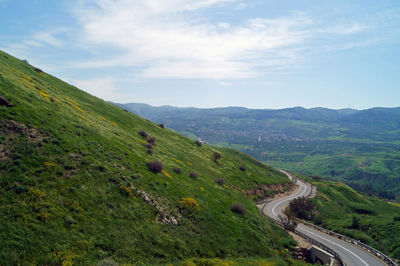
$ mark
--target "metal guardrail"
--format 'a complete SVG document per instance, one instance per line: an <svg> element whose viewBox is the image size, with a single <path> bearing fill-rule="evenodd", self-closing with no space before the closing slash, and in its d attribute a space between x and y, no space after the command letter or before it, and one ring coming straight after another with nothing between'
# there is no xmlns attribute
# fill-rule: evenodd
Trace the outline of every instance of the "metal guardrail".
<svg viewBox="0 0 400 266"><path fill-rule="evenodd" d="M340 256L340 255L330 248L314 239L295 229L293 232L306 240L314 245L319 247L321 248L333 256L338 262L340 266L345 266L341 257ZM274 220L276 224L283 228L284 228L283 224L280 221Z"/></svg>
<svg viewBox="0 0 400 266"><path fill-rule="evenodd" d="M387 256L381 252L359 241L329 230L315 225L301 220L298 221L302 223L324 233L345 241L364 249L365 250L373 255L377 257L385 263L390 266L398 266L396 263Z"/></svg>

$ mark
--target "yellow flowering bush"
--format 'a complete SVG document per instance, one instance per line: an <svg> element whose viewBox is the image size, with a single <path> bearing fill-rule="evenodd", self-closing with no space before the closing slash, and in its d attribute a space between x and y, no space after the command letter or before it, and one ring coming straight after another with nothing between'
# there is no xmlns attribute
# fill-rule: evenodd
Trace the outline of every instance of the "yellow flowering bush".
<svg viewBox="0 0 400 266"><path fill-rule="evenodd" d="M51 215L50 213L43 211L41 211L37 213L36 216L39 220L44 221L46 221Z"/></svg>
<svg viewBox="0 0 400 266"><path fill-rule="evenodd" d="M50 167L55 165L55 163L51 162L44 162L44 164L47 168L51 168Z"/></svg>
<svg viewBox="0 0 400 266"><path fill-rule="evenodd" d="M32 202L34 202L42 200L46 195L46 193L39 190L39 189L31 187L29 190L28 195L28 200Z"/></svg>
<svg viewBox="0 0 400 266"><path fill-rule="evenodd" d="M173 158L173 160L180 164L183 164L181 161L175 158Z"/></svg>
<svg viewBox="0 0 400 266"><path fill-rule="evenodd" d="M223 260L216 258L209 259L207 258L196 258L192 259L186 259L182 264L182 265L187 266L207 265L212 266L229 266L234 265L236 264L232 261L227 260ZM266 265L264 264L259 264L262 265ZM269 265L271 264L266 264Z"/></svg>
<svg viewBox="0 0 400 266"><path fill-rule="evenodd" d="M75 109L82 113L87 113L83 110L78 106L79 104L73 100L67 97L64 98L68 101L66 102Z"/></svg>
<svg viewBox="0 0 400 266"><path fill-rule="evenodd" d="M50 97L46 91L42 89L40 89L39 92L43 97L50 101Z"/></svg>
<svg viewBox="0 0 400 266"><path fill-rule="evenodd" d="M163 169L161 172L166 176L171 179L172 178L170 174Z"/></svg>
<svg viewBox="0 0 400 266"><path fill-rule="evenodd" d="M134 197L134 195L131 189L128 187L121 185L120 188L121 192L127 196L132 197Z"/></svg>
<svg viewBox="0 0 400 266"><path fill-rule="evenodd" d="M86 121L87 121L89 120L85 117L81 115L78 115L80 118Z"/></svg>
<svg viewBox="0 0 400 266"><path fill-rule="evenodd" d="M187 208L199 210L200 209L199 204L195 199L191 198L187 197L189 198L182 198L182 200L178 202L180 203L182 207Z"/></svg>

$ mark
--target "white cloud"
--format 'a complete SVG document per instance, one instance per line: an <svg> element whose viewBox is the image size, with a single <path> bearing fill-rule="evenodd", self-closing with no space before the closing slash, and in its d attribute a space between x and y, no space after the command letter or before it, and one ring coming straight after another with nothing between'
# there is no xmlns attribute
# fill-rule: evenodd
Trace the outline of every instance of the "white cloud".
<svg viewBox="0 0 400 266"><path fill-rule="evenodd" d="M26 40L23 41L24 44L28 46L39 47L47 46L48 45L57 47L61 47L64 46L64 40L61 36L71 30L68 30L70 29L63 27L59 27L61 28L55 28L42 31L35 32L30 39Z"/></svg>
<svg viewBox="0 0 400 266"><path fill-rule="evenodd" d="M375 44L379 42L379 39L373 38L370 39L365 41L357 42L352 42L345 44L340 47L336 47L337 50L345 50L355 48L370 46Z"/></svg>
<svg viewBox="0 0 400 266"><path fill-rule="evenodd" d="M116 47L119 51L111 57L105 57L100 60L79 63L80 67L130 66L143 68L142 76L147 77L200 78L216 79L252 77L259 74L258 67L273 67L292 56L291 49L302 44L310 35L304 28L313 22L303 13L295 13L290 16L273 19L258 18L249 20L238 26L233 26L226 22L210 23L205 22L200 18L196 17L196 10L222 5L238 1L230 0L138 0L134 1L122 0L81 0L81 4L76 12L83 29L84 42L92 48L98 46Z"/></svg>
<svg viewBox="0 0 400 266"><path fill-rule="evenodd" d="M150 103L154 105L162 105L168 102L175 100L175 97L167 96L158 96L152 95L147 97L143 97L143 95L137 94L128 94L119 88L118 88L117 84L120 80L110 76L106 77L93 79L80 80L69 78L63 78L63 80L90 94L95 96L104 100L116 102L120 103L137 102L146 102Z"/></svg>
<svg viewBox="0 0 400 266"><path fill-rule="evenodd" d="M43 43L45 43L54 46L62 46L63 42L59 39L53 36L51 33L47 32L41 32L43 33L39 33L34 36L34 39Z"/></svg>
<svg viewBox="0 0 400 266"><path fill-rule="evenodd" d="M235 6L235 10L242 10L246 8L247 6L247 4L243 3L239 3Z"/></svg>
<svg viewBox="0 0 400 266"><path fill-rule="evenodd" d="M103 78L94 79L88 80L77 80L67 79L65 80L90 94L94 95L102 99L112 100L117 101L124 101L126 95L121 94L115 84L115 80L110 77L105 77Z"/></svg>
<svg viewBox="0 0 400 266"><path fill-rule="evenodd" d="M336 25L332 27L322 28L318 30L319 33L334 34L346 35L350 35L364 32L368 30L368 26L357 23L341 23L343 24Z"/></svg>
<svg viewBox="0 0 400 266"><path fill-rule="evenodd" d="M233 83L229 82L222 81L220 82L219 83L220 86L225 86L223 87L227 86L230 86L235 85Z"/></svg>
<svg viewBox="0 0 400 266"><path fill-rule="evenodd" d="M43 43L39 41L35 40L25 40L22 42L26 45L36 47L43 47Z"/></svg>

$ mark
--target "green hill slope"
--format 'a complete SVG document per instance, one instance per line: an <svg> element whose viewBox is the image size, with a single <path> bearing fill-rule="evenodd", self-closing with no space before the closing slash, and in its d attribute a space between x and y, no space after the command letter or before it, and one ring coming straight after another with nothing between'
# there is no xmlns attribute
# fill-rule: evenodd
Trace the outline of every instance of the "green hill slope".
<svg viewBox="0 0 400 266"><path fill-rule="evenodd" d="M280 172L268 167L241 153L223 149L215 149L204 145L199 147L191 140L136 116L77 89L5 53L0 52L0 95L14 106L0 105L0 261L2 265L26 264L69 265L70 263L90 265L110 257L121 263L177 263L188 258L239 258L258 257L268 261L285 263L291 260L287 249L294 244L288 234L260 215L253 201L257 196L243 196L258 187L266 194L271 193L266 184L286 184L287 180ZM147 161L157 160L163 163L163 171L159 173L148 171ZM237 202L248 210L245 214L233 212L229 206ZM218 163L214 162L213 157L217 151L222 156ZM137 133L142 130L149 134L146 139ZM220 177L219 184L214 181Z"/></svg>

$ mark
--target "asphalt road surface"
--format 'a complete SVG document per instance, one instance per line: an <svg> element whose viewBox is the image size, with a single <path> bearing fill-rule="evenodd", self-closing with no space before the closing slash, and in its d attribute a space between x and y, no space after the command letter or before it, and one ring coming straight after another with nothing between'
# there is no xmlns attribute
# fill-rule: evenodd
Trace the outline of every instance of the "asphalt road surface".
<svg viewBox="0 0 400 266"><path fill-rule="evenodd" d="M344 263L349 266L363 266L367 265L374 266L387 265L368 252L352 244L336 238L302 224L299 224L296 229L317 241L337 252L341 257ZM298 179L296 183L299 187L293 194L270 202L263 205L261 209L263 213L273 219L278 220L278 215L282 215L282 210L292 199L309 195L311 191L311 186ZM283 171L290 179L294 179L289 173Z"/></svg>

